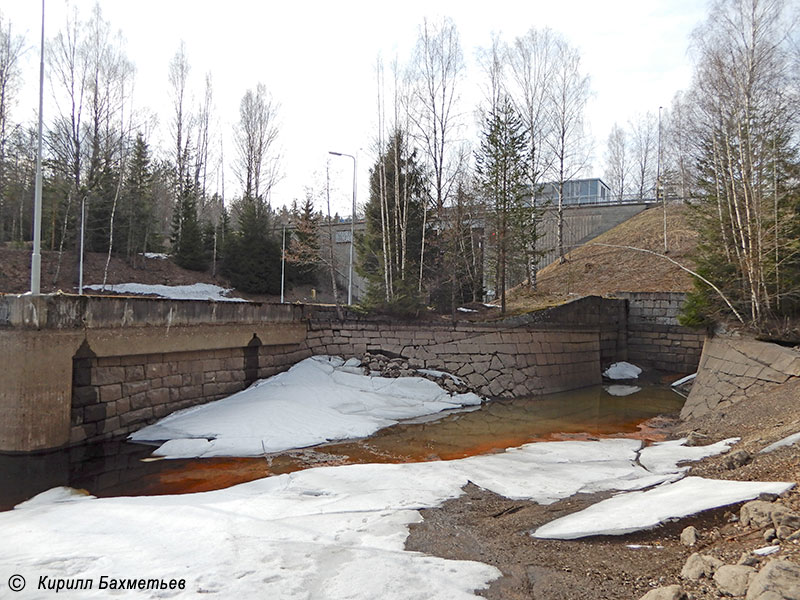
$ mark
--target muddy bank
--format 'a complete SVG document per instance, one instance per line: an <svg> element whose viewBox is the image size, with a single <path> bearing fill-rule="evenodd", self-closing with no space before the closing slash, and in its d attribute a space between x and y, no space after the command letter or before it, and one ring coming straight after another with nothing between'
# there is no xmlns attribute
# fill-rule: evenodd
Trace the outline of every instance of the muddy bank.
<svg viewBox="0 0 800 600"><path fill-rule="evenodd" d="M695 600L707 600L720 597L716 584L709 579L682 580L679 572L693 552L708 554L733 565L744 555L767 544L762 530L741 525L738 519L740 504L709 511L649 530L621 536L601 536L571 541L538 540L527 533L545 523L584 508L611 494L577 495L548 506L507 499L470 485L462 496L437 508L422 511L424 522L412 526L406 548L452 559L474 560L497 566L505 575L481 594L491 599L638 599L654 588L678 583ZM692 433L699 444L712 443L734 435L742 438L729 455L713 457L692 465L690 474L719 479L782 481L800 482L800 450L797 445L766 454L757 453L768 444L800 430L800 382L794 381L782 385L764 395L732 406L722 412L685 422L675 419L659 419L657 430L675 438ZM766 558L750 557L756 568L776 557L800 562L800 546L797 541L781 541L779 553ZM698 530L698 541L692 548L681 543L680 534L690 524ZM790 509L800 512L800 494L795 488L779 500ZM748 453L735 462L729 457L740 450Z"/></svg>

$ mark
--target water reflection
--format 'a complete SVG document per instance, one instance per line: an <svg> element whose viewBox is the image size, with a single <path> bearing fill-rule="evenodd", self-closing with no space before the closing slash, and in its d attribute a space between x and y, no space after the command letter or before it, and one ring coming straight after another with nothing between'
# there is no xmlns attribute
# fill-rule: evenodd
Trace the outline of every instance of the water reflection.
<svg viewBox="0 0 800 600"><path fill-rule="evenodd" d="M449 460L499 450L537 440L567 439L590 436L633 435L648 437L639 430L642 422L657 415L680 411L684 399L667 388L647 387L629 396L613 396L598 386L581 390L531 398L492 401L475 410L456 411L436 417L413 420L382 430L366 439L335 443L258 458L227 458L147 461L153 448L124 442L99 444L33 456L0 455L0 510L6 510L40 492L61 485L84 489L97 496L139 495L195 492L221 488L270 475L290 472L320 465L372 462L415 462L427 460Z"/></svg>

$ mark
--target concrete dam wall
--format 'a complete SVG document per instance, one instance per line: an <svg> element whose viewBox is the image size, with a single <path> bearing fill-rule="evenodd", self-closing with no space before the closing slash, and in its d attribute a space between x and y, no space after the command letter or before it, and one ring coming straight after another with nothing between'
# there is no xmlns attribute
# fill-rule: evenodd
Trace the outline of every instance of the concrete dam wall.
<svg viewBox="0 0 800 600"><path fill-rule="evenodd" d="M667 324L651 338L636 337L636 329L629 330L628 306L641 299L584 298L553 309L493 323L414 322L351 316L340 322L330 308L299 305L162 300L145 298L55 296L0 296L0 354L4 368L0 372L0 452L30 452L123 436L178 409L212 401L239 391L257 379L269 377L316 353L361 357L368 351L405 357L414 368L446 369L465 378L482 394L492 397L534 395L580 388L601 382L601 368L612 362L627 359L631 349L644 353L651 345L649 367L689 371L698 363L702 335ZM660 352L666 343L671 352Z"/></svg>

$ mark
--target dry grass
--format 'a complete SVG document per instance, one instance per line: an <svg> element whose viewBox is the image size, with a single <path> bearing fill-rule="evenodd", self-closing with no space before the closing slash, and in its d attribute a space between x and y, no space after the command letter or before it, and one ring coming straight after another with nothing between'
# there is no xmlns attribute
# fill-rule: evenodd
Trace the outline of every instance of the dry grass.
<svg viewBox="0 0 800 600"><path fill-rule="evenodd" d="M663 213L661 207L653 207L599 236L592 241L569 252L565 264L553 263L539 272L537 293L533 293L523 285L510 293L509 309L514 311L544 307L575 296L592 295L606 295L621 291L632 292L691 291L692 283L690 275L664 258L638 251L600 245L629 246L663 253ZM677 204L667 206L668 257L689 268L695 267L690 257L696 246L698 235L687 222L688 208Z"/></svg>

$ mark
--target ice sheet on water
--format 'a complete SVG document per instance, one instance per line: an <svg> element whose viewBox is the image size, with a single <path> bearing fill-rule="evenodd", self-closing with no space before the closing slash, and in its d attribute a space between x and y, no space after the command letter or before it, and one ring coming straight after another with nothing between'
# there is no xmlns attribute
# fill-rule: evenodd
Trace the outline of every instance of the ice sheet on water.
<svg viewBox="0 0 800 600"><path fill-rule="evenodd" d="M640 367L624 361L614 363L607 369L603 373L604 376L610 379L615 380L636 379L642 371Z"/></svg>

